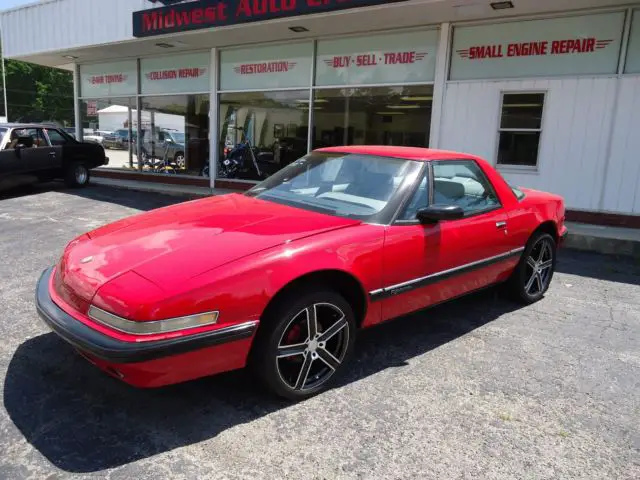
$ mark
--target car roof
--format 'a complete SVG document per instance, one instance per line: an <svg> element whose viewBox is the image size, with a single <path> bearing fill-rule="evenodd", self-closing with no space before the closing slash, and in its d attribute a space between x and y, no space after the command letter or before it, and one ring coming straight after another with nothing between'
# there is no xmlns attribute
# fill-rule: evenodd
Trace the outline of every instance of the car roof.
<svg viewBox="0 0 640 480"><path fill-rule="evenodd" d="M349 153L391 157L412 160L426 161L435 160L446 160L477 159L473 155L452 151L414 147L392 146L361 145L356 145L352 146L342 146L321 148L316 150L316 152L333 153Z"/></svg>
<svg viewBox="0 0 640 480"><path fill-rule="evenodd" d="M46 128L50 129L51 128L62 129L65 127L61 127L54 125L50 124L30 123L0 123L0 128Z"/></svg>

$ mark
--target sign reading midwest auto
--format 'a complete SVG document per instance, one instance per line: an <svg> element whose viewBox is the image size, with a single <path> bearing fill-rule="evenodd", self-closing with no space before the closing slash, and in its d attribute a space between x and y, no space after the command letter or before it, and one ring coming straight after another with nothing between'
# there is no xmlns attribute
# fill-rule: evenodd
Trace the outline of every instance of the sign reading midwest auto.
<svg viewBox="0 0 640 480"><path fill-rule="evenodd" d="M450 78L456 80L542 76L599 74L616 74L624 20L624 11L545 20L537 20L455 28Z"/></svg>
<svg viewBox="0 0 640 480"><path fill-rule="evenodd" d="M205 0L195 1L159 0L167 6L146 10L133 12L133 36L142 37L185 31L253 22L355 8L407 1L408 0Z"/></svg>
<svg viewBox="0 0 640 480"><path fill-rule="evenodd" d="M437 40L438 35L436 30L427 30L419 32L415 32L331 40L318 42L316 69L316 85L339 85L393 83L412 83L432 81L434 77Z"/></svg>

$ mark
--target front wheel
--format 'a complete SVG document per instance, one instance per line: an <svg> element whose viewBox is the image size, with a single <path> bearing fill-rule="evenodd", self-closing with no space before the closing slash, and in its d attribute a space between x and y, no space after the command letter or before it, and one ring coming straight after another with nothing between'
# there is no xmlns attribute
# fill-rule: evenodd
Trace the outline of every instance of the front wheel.
<svg viewBox="0 0 640 480"><path fill-rule="evenodd" d="M355 337L356 324L353 312L347 301L336 292L319 290L311 290L299 296L297 301L293 296L282 303L266 318L256 339L256 354L253 359L253 366L268 388L278 395L291 400L301 400L312 396L326 389L344 369L344 364L352 350Z"/></svg>
<svg viewBox="0 0 640 480"><path fill-rule="evenodd" d="M64 179L65 183L68 187L77 188L85 187L89 182L90 176L89 171L83 163L79 162L74 162L66 167Z"/></svg>
<svg viewBox="0 0 640 480"><path fill-rule="evenodd" d="M518 265L510 278L510 284L511 290L515 298L527 304L533 303L541 299L549 288L555 270L556 262L556 243L553 237L546 233L538 232L531 237L526 247Z"/></svg>

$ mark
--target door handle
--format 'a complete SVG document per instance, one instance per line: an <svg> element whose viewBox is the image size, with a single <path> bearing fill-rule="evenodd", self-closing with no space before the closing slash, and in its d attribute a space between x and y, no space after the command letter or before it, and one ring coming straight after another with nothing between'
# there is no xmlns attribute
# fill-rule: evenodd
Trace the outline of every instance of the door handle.
<svg viewBox="0 0 640 480"><path fill-rule="evenodd" d="M54 157L56 156L56 153L54 152L49 152L49 156Z"/></svg>
<svg viewBox="0 0 640 480"><path fill-rule="evenodd" d="M501 222L496 222L496 228L498 229L502 229L506 228L507 224L507 222L505 221L499 221Z"/></svg>

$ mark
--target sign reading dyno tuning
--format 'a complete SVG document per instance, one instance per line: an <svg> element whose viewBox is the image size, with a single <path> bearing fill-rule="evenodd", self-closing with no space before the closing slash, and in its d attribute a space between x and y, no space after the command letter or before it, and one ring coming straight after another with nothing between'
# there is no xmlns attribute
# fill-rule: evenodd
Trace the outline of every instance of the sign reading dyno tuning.
<svg viewBox="0 0 640 480"><path fill-rule="evenodd" d="M178 0L154 0L167 6L140 11L133 12L133 36L138 37L145 37L171 33L253 22L354 8L401 2L407 0L206 0L182 2Z"/></svg>

